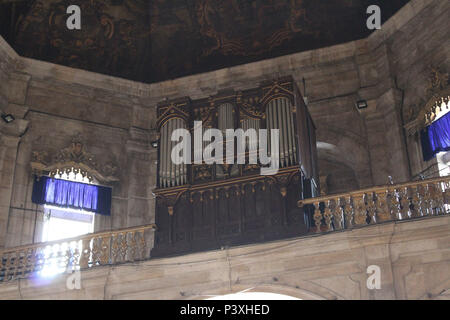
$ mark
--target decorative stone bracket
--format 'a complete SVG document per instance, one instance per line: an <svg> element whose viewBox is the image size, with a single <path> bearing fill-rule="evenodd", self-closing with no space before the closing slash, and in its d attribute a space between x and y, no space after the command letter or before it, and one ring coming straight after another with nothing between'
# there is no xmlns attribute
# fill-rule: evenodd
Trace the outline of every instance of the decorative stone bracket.
<svg viewBox="0 0 450 320"><path fill-rule="evenodd" d="M437 68L431 67L430 75L428 83L427 96L428 101L418 110L414 108L411 108L406 116L406 121L408 121L404 127L407 131L408 135L412 136L413 135L433 122L444 109L450 109L450 97L449 74L442 72Z"/></svg>
<svg viewBox="0 0 450 320"><path fill-rule="evenodd" d="M31 166L33 174L40 176L44 174L49 174L52 178L57 174L74 172L75 174L80 173L83 177L87 177L91 182L95 177L99 182L108 183L114 182L119 180L116 174L118 170L118 166L113 162L107 162L100 164L96 159L96 157L85 149L81 135L78 134L72 138L71 145L63 149L53 155L47 151L33 151Z"/></svg>

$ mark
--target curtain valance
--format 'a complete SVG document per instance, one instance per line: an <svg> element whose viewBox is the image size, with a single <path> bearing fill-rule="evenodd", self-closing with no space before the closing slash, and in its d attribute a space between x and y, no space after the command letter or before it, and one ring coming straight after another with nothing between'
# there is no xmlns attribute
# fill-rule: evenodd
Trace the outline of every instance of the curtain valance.
<svg viewBox="0 0 450 320"><path fill-rule="evenodd" d="M43 176L44 177L35 178L32 196L32 202L38 204L48 204L66 208L71 208L89 211L104 215L110 215L111 207L111 188L100 186L52 178Z"/></svg>
<svg viewBox="0 0 450 320"><path fill-rule="evenodd" d="M424 161L427 161L433 158L437 153L450 150L450 112L449 112L431 124L421 131L421 141Z"/></svg>

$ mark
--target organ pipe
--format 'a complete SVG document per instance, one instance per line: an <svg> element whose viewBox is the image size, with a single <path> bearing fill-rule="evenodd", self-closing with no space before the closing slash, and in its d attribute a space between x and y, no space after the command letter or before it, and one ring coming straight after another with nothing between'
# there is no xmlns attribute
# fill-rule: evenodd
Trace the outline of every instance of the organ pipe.
<svg viewBox="0 0 450 320"><path fill-rule="evenodd" d="M249 129L255 129L258 136L258 131L260 128L260 120L258 119L249 118L242 120L242 124L241 126L243 130L243 131L247 131ZM250 141L250 145L246 139L246 148L248 148L248 150L257 150L258 146L258 145L257 141Z"/></svg>
<svg viewBox="0 0 450 320"><path fill-rule="evenodd" d="M160 165L159 178L160 187L164 188L168 187L172 187L180 185L185 184L187 180L187 171L186 164L182 163L177 165L171 160L171 155L173 148L177 143L177 141L171 141L171 135L174 130L186 127L185 123L182 119L176 118L168 121L162 126L161 131Z"/></svg>
<svg viewBox="0 0 450 320"><path fill-rule="evenodd" d="M268 140L269 138L268 144L270 147L270 129L279 129L280 161L280 167L284 167L293 165L297 162L294 129L294 123L290 100L286 98L277 98L269 102L266 112L267 118L267 128L269 131Z"/></svg>
<svg viewBox="0 0 450 320"><path fill-rule="evenodd" d="M230 103L224 103L219 106L219 110L218 123L219 128L223 133L227 129L234 129L234 121L233 112L234 106Z"/></svg>

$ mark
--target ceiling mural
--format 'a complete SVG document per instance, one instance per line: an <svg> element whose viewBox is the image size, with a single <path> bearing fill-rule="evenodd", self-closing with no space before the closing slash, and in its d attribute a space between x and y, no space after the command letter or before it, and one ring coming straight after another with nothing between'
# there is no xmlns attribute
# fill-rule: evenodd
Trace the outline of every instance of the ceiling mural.
<svg viewBox="0 0 450 320"><path fill-rule="evenodd" d="M383 22L409 1L407 0L375 1L371 0L244 0L48 0L16 0L16 4L0 4L2 22L0 26L2 34L21 55L74 67L145 82L154 82L217 69L363 38L371 32L366 27L366 9L371 3L381 6ZM81 6L82 30L70 30L66 29L67 7L74 4Z"/></svg>

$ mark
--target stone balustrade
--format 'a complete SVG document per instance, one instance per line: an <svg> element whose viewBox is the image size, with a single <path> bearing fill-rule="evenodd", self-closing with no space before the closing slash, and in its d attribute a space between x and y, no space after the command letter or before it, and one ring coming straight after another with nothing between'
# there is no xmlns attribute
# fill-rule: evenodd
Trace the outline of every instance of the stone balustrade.
<svg viewBox="0 0 450 320"><path fill-rule="evenodd" d="M310 208L313 220L312 232L317 233L348 229L376 224L391 221L412 219L422 217L450 214L450 176L438 178L393 185L380 186L344 193L302 200L298 201L298 206ZM72 272L78 270L88 269L96 266L117 264L148 259L151 246L147 242L147 231L155 230L155 224L90 234L74 238L22 246L0 250L0 282L5 282L37 275L42 276L49 276L64 272Z"/></svg>
<svg viewBox="0 0 450 320"><path fill-rule="evenodd" d="M147 232L155 229L155 224L89 234L73 238L22 246L0 250L0 283L33 276L52 276L59 273L68 272L90 268L101 265L117 264L122 263L143 260L148 258L151 247L147 242L148 236Z"/></svg>
<svg viewBox="0 0 450 320"><path fill-rule="evenodd" d="M302 200L298 201L298 206L309 208L312 212L313 224L312 231L317 233L348 229L396 220L407 220L421 217L442 215L450 213L450 176L393 185L380 186L344 193Z"/></svg>

